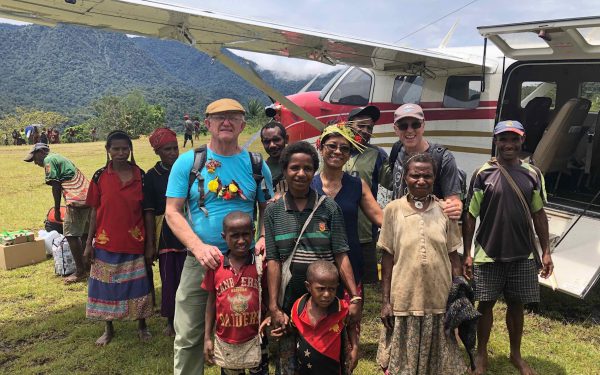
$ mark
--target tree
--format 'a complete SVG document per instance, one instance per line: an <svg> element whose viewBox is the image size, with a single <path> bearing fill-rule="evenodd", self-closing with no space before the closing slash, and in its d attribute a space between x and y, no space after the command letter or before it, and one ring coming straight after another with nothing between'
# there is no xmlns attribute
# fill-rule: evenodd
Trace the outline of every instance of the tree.
<svg viewBox="0 0 600 375"><path fill-rule="evenodd" d="M17 107L14 114L8 115L0 120L0 130L4 132L10 132L14 129L22 129L31 124L40 124L45 128L49 128L56 127L68 121L69 118L61 114L56 112L36 110L37 109L28 109Z"/></svg>
<svg viewBox="0 0 600 375"><path fill-rule="evenodd" d="M251 98L247 103L247 110L246 117L249 119L253 119L257 117L265 117L265 107L263 103L257 99L255 98Z"/></svg>
<svg viewBox="0 0 600 375"><path fill-rule="evenodd" d="M134 91L120 98L112 95L103 97L95 102L94 101L93 108L96 116L87 122L89 127L96 127L100 134L106 134L113 130L122 130L128 133L132 137L136 138L143 134L148 134L154 129L164 124L165 120L165 112L161 105L152 105L146 102L144 95L139 91Z"/></svg>

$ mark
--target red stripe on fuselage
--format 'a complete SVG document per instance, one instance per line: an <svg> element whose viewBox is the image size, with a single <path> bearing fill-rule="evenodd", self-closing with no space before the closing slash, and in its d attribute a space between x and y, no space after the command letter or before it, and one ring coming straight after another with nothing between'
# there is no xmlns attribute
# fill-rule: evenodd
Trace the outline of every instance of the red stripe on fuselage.
<svg viewBox="0 0 600 375"><path fill-rule="evenodd" d="M422 102L419 104L424 110L425 117L426 121L431 121L452 120L456 121L465 120L494 120L496 112L497 101L480 101L478 108L473 109L457 108L445 108L442 102ZM314 137L320 134L320 132L304 121L300 121L287 130L291 141ZM370 103L370 105L375 105L382 111L381 116L376 125L393 123L393 112L400 106L392 103ZM335 118L336 113L332 111L328 115L324 122ZM345 115L340 114L340 118L345 118ZM284 125L289 127L289 123Z"/></svg>

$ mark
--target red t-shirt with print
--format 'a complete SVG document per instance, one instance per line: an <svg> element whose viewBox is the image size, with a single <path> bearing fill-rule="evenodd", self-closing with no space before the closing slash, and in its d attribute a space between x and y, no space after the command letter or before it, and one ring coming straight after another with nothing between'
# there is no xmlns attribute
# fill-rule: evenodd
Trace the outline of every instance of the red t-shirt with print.
<svg viewBox="0 0 600 375"><path fill-rule="evenodd" d="M222 340L228 343L235 344L243 343L253 338L258 334L259 320L259 295L258 274L256 268L254 255L250 253L246 261L237 274L231 265L227 256L221 256L220 266L214 270L207 270L202 285L202 289L215 292L216 318L216 325L215 334ZM266 290L266 261L263 265L262 279L263 301Z"/></svg>
<svg viewBox="0 0 600 375"><path fill-rule="evenodd" d="M105 168L97 171L90 183L86 201L87 205L96 209L96 226L94 246L111 252L133 254L143 254L145 234L142 205L143 198L142 185L142 173L139 167L132 165L133 171L133 178L123 184L117 173L112 169L112 162Z"/></svg>

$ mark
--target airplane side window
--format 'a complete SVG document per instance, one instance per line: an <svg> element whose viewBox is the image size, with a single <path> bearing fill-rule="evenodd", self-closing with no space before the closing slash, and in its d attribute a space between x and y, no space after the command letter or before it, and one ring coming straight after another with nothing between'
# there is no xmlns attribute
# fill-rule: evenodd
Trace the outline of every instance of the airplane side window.
<svg viewBox="0 0 600 375"><path fill-rule="evenodd" d="M537 97L546 97L552 100L551 104L550 109L555 109L556 100L557 86L556 82L542 81L525 81L521 83L520 94L520 104L521 108L525 108L529 102L533 99Z"/></svg>
<svg viewBox="0 0 600 375"><path fill-rule="evenodd" d="M450 108L464 108L469 109L478 108L480 100L481 76L451 76L447 79L443 102L443 107Z"/></svg>
<svg viewBox="0 0 600 375"><path fill-rule="evenodd" d="M420 103L424 79L420 76L397 76L395 79L392 94L392 103L401 105L408 103L418 104Z"/></svg>
<svg viewBox="0 0 600 375"><path fill-rule="evenodd" d="M360 69L356 68L346 75L337 87L335 88L330 97L330 102L335 104L354 105L360 106L368 104L370 95L372 80L371 76Z"/></svg>
<svg viewBox="0 0 600 375"><path fill-rule="evenodd" d="M600 82L582 82L580 88L580 93L579 97L590 100L592 104L589 112L599 113L600 109Z"/></svg>

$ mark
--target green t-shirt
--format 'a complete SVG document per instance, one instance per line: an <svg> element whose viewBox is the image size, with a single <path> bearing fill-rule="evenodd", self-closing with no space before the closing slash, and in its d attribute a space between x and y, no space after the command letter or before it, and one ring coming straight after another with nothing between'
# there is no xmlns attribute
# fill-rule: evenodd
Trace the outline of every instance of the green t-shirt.
<svg viewBox="0 0 600 375"><path fill-rule="evenodd" d="M77 174L77 169L73 163L68 159L59 154L53 153L49 153L44 160L45 177L45 181L48 185L52 181L57 181L61 183L65 181L71 180Z"/></svg>

